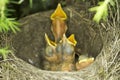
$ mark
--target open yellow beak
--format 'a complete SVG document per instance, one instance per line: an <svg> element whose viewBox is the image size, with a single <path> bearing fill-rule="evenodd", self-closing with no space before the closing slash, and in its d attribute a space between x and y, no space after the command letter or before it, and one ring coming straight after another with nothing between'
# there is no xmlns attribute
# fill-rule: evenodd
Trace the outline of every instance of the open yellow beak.
<svg viewBox="0 0 120 80"><path fill-rule="evenodd" d="M94 62L94 58L87 58L79 60L76 64L76 69L79 70L83 69L83 68L87 67Z"/></svg>
<svg viewBox="0 0 120 80"><path fill-rule="evenodd" d="M66 42L67 40L67 43L72 44L70 45L76 46L77 42L75 39L74 34L71 34L67 39L66 36L64 33L63 38L61 41Z"/></svg>
<svg viewBox="0 0 120 80"><path fill-rule="evenodd" d="M74 34L71 34L70 37L68 37L69 42L73 45L76 46L77 42L75 39Z"/></svg>
<svg viewBox="0 0 120 80"><path fill-rule="evenodd" d="M93 62L94 60L94 58L89 58L85 59L81 60L80 59L79 64L83 63L87 63L88 64ZM87 65L86 64L86 66L87 66Z"/></svg>
<svg viewBox="0 0 120 80"><path fill-rule="evenodd" d="M50 18L51 20L55 20L55 18L61 18L62 20L66 20L67 18L67 16L63 10L60 3L59 3L55 11L54 10L54 14L53 12Z"/></svg>
<svg viewBox="0 0 120 80"><path fill-rule="evenodd" d="M45 39L48 45L52 46L56 46L57 44L49 39L47 34L45 32Z"/></svg>

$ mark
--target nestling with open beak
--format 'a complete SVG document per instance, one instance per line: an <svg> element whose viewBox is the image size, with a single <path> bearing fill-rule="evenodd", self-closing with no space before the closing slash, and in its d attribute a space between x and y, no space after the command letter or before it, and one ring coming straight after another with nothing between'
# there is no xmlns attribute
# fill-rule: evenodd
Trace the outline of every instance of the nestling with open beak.
<svg viewBox="0 0 120 80"><path fill-rule="evenodd" d="M76 63L75 60L75 47L77 43L77 41L75 39L74 34L70 35L71 36L67 38L65 34L67 30L67 26L65 22L65 21L67 18L67 17L60 4L59 3L55 11L51 16L50 18L52 21L51 29L53 33L55 40L55 41L50 40L47 35L46 33L45 35L45 39L47 43L45 51L45 55L44 56L46 60L44 63L44 69L48 70L57 71L68 71L81 70L81 69L86 67L90 65L93 61L94 63L94 58L82 57L80 56L78 61Z"/></svg>
<svg viewBox="0 0 120 80"><path fill-rule="evenodd" d="M63 53L62 58L63 60L61 64L61 71L72 71L76 70L75 63L75 52L74 48L75 48L77 42L76 41L74 37L74 34L71 34L73 35L69 35L71 36L67 38L66 35L63 35L63 37L61 41L59 42L62 43L62 53L63 51L62 55Z"/></svg>
<svg viewBox="0 0 120 80"><path fill-rule="evenodd" d="M61 6L59 3L56 9L53 14L52 14L50 18L51 18L52 22L51 29L55 38L55 42L57 43L62 39L63 35L64 34L65 34L67 29L67 25L66 25L65 21L67 18L66 14L65 13L61 7Z"/></svg>
<svg viewBox="0 0 120 80"><path fill-rule="evenodd" d="M76 69L79 70L80 70L88 66L92 63L94 62L94 58L93 57L89 58L87 56L83 55L79 56L79 59L77 63L76 64Z"/></svg>

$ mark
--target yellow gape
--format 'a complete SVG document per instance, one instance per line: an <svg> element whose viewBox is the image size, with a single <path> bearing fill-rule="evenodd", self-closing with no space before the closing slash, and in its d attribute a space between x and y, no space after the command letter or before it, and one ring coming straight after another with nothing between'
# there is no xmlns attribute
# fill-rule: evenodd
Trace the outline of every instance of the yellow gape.
<svg viewBox="0 0 120 80"><path fill-rule="evenodd" d="M50 17L51 20L55 20L57 18L61 18L62 20L66 20L67 19L67 15L66 14L63 10L60 3L59 3L55 11L54 10L54 14L53 12L52 15Z"/></svg>

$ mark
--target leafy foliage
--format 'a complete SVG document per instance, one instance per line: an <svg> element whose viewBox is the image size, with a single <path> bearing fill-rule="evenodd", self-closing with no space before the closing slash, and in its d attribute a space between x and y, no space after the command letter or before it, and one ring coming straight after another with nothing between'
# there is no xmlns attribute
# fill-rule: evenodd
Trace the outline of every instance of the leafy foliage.
<svg viewBox="0 0 120 80"><path fill-rule="evenodd" d="M29 0L30 8L32 8L33 4L33 0Z"/></svg>
<svg viewBox="0 0 120 80"><path fill-rule="evenodd" d="M109 2L113 7L115 5L113 0L104 0L106 1L102 1L97 4L100 6L96 6L89 9L89 11L94 12L92 11L96 11L96 15L95 13L93 20L97 22L98 24L102 18L104 21L105 21L108 15L108 6Z"/></svg>
<svg viewBox="0 0 120 80"><path fill-rule="evenodd" d="M20 24L14 20L16 19L14 18L3 18L5 19L0 18L0 32L9 32L7 31L12 30L12 32L17 33L15 32L21 30L17 27L16 26Z"/></svg>
<svg viewBox="0 0 120 80"><path fill-rule="evenodd" d="M17 26L20 24L14 19L16 18L8 18L7 16L11 15L8 13L14 10L12 10L7 8L7 4L10 3L10 0L0 0L0 32L7 32L11 30L12 32L16 33L16 31L20 31L20 30Z"/></svg>
<svg viewBox="0 0 120 80"><path fill-rule="evenodd" d="M6 59L8 54L13 52L11 51L13 50L9 50L8 47L4 47L6 48L1 48L0 51L0 55L3 56L3 59Z"/></svg>
<svg viewBox="0 0 120 80"><path fill-rule="evenodd" d="M0 32L5 32L12 31L13 33L17 33L16 32L21 30L17 27L19 24L16 20L15 18L9 18L7 17L12 14L9 13L15 11L11 9L9 9L7 8L7 4L9 4L11 2L16 2L13 0L0 0ZM8 54L8 53L12 53L12 50L9 50L8 47L4 47L6 48L0 48L0 55L4 58L2 59L6 59Z"/></svg>

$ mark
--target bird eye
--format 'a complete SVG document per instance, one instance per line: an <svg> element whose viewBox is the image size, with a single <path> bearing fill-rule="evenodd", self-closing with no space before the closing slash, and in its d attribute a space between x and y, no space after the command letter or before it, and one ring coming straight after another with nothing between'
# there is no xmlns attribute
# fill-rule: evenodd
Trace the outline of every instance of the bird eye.
<svg viewBox="0 0 120 80"><path fill-rule="evenodd" d="M46 56L52 56L54 52L53 48L50 46L49 45L46 49L46 54L45 52Z"/></svg>

